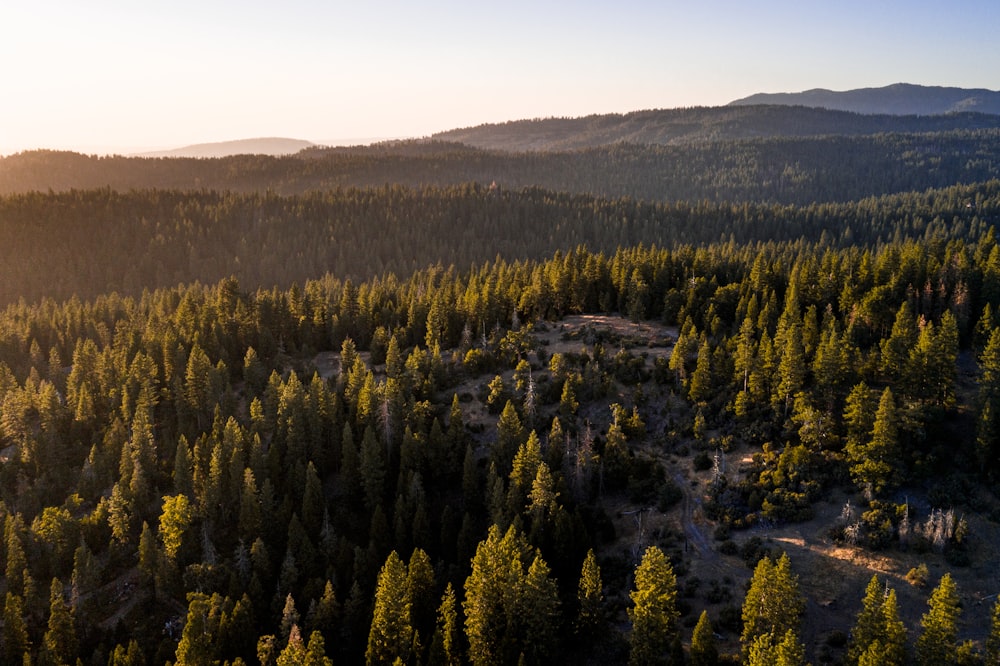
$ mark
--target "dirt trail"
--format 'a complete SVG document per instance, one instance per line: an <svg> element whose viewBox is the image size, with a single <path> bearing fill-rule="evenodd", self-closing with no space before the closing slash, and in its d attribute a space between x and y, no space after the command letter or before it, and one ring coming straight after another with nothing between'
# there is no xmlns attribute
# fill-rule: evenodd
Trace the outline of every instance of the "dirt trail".
<svg viewBox="0 0 1000 666"><path fill-rule="evenodd" d="M696 496L691 490L690 483L679 471L674 473L674 480L682 491L683 497L680 520L686 543L691 544L702 558L711 561L719 560L719 556L711 546L710 541L701 528L695 521L695 511L701 511L701 498Z"/></svg>

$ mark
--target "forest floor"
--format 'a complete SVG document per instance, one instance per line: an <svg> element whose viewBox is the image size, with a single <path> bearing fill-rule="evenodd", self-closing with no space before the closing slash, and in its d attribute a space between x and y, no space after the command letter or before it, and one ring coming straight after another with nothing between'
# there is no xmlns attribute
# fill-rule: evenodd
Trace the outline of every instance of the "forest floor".
<svg viewBox="0 0 1000 666"><path fill-rule="evenodd" d="M908 551L893 547L880 551L837 543L829 536L848 501L860 513L866 505L863 497L837 489L813 506L813 518L805 522L762 526L730 534L737 547L758 536L766 547L787 551L807 601L801 639L816 652L808 657L816 664L837 659L839 638L847 637L855 621L866 586L874 573L897 592L901 616L915 641L930 592L944 573L951 573L958 586L961 600L960 638L982 639L989 630L991 609L1000 591L1000 525L978 514L964 514L969 524L969 567L950 566L941 553ZM608 498L605 509L615 525L617 539L606 551L638 561L645 546L671 533L682 556L679 580L683 600L690 608L681 623L693 625L701 611L707 609L714 622L726 606L739 606L752 572L739 555L723 555L714 536L717 525L703 513L714 471L694 471L693 458L701 448L693 441L667 452L649 436L637 448L663 465L667 475L683 492L682 500L663 514L654 507L636 505L622 495ZM617 343L605 343L606 353L614 354L620 347L644 357L650 372L656 357L669 358L677 328L604 315L567 317L537 334L549 354L577 352L585 341L602 332L612 334ZM729 480L736 482L750 469L752 451L742 446L727 454ZM924 520L930 508L923 488L911 488L901 491L917 509L917 520ZM930 572L926 586L917 587L906 578L908 571L924 563ZM739 634L717 629L723 651L738 652ZM650 382L643 389L649 401L661 400L669 412L671 399ZM663 430L661 422L647 423L649 433ZM620 387L623 405L631 388ZM603 415L604 424L595 423L595 429L606 426L609 415ZM681 633L689 637L690 627Z"/></svg>

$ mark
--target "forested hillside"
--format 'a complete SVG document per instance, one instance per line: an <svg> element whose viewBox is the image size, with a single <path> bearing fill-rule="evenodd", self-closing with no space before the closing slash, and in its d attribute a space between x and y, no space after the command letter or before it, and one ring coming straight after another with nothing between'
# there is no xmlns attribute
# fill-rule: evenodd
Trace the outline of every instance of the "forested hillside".
<svg viewBox="0 0 1000 666"><path fill-rule="evenodd" d="M19 300L89 298L111 291L137 296L145 289L198 281L210 284L232 275L251 288L292 285L328 273L357 282L388 273L404 277L430 264L453 265L463 270L501 257L507 260L542 259L556 251L584 245L594 251L614 252L617 247L642 244L667 248L723 240L741 245L775 241L824 242L832 247L867 246L902 239L952 240L978 236L1000 221L1000 180L987 183L863 200L855 203L790 206L741 203L640 203L630 199L607 199L556 193L535 188L519 190L471 185L441 189L378 188L340 190L285 197L276 195L146 190L121 193L105 189L54 194L35 193L0 197L0 263L9 269L0 287L0 305Z"/></svg>
<svg viewBox="0 0 1000 666"><path fill-rule="evenodd" d="M740 139L667 146L630 144L553 152L493 152L453 143L417 142L307 151L284 158L142 159L36 152L0 159L0 627L0 665L411 664L996 664L1000 655L1000 268L1000 129L949 126L982 118L906 119L889 134ZM788 115L771 120L794 134Z"/></svg>
<svg viewBox="0 0 1000 666"><path fill-rule="evenodd" d="M881 112L859 113L820 107L815 103L790 106L784 99L750 105L734 102L731 106L638 111L630 113L597 115L580 118L552 118L512 121L436 133L432 138L443 141L456 142L491 150L518 151L563 151L599 147L611 144L672 145L765 138L783 138L829 136L858 136L888 133L918 133L964 131L998 127L1000 118L988 113L971 113L974 109L961 113L896 116Z"/></svg>
<svg viewBox="0 0 1000 666"><path fill-rule="evenodd" d="M987 129L915 133L891 133L868 136L821 136L712 141L674 146L623 144L557 152L505 152L478 150L460 144L409 142L367 148L312 150L285 157L245 156L203 160L102 157L41 151L17 154L0 159L0 193L46 192L109 187L116 190L144 189L225 190L245 193L270 192L287 196L339 188L394 185L448 187L474 182L486 185L494 182L508 189L538 187L559 192L648 201L807 203L856 200L868 197L974 183L1000 177L1000 116L983 117L991 119Z"/></svg>

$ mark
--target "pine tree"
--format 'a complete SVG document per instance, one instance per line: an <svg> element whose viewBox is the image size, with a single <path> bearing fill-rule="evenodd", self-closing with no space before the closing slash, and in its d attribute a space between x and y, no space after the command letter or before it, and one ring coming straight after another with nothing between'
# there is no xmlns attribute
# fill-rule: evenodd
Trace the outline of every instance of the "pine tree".
<svg viewBox="0 0 1000 666"><path fill-rule="evenodd" d="M789 631L797 631L804 603L798 588L798 579L791 571L790 561L787 555L783 553L776 563L765 556L757 564L744 601L742 613L743 621L743 631L740 639L744 650L748 650L755 640L762 635L783 636Z"/></svg>
<svg viewBox="0 0 1000 666"><path fill-rule="evenodd" d="M805 666L805 650L794 630L790 629L783 634L781 639L776 642L773 634L767 633L757 636L749 648L746 666Z"/></svg>
<svg viewBox="0 0 1000 666"><path fill-rule="evenodd" d="M297 609L293 595L289 593L286 594L279 627L281 641L285 644L289 641L293 628L296 628L300 621L301 617Z"/></svg>
<svg viewBox="0 0 1000 666"><path fill-rule="evenodd" d="M367 664L392 664L397 658L408 662L413 639L413 629L411 621L411 605L407 589L407 569L394 550L389 555L379 574L375 594L374 608L365 659Z"/></svg>
<svg viewBox="0 0 1000 666"><path fill-rule="evenodd" d="M520 599L517 605L517 612L525 626L520 652L527 658L528 663L539 664L547 664L557 638L557 623L559 616L559 596L556 581L551 577L549 568L541 555L536 553L518 590Z"/></svg>
<svg viewBox="0 0 1000 666"><path fill-rule="evenodd" d="M318 631L313 631L310 636L306 649L305 660L302 662L303 666L332 666L333 662L326 654L325 649L325 641L322 634Z"/></svg>
<svg viewBox="0 0 1000 666"><path fill-rule="evenodd" d="M712 397L713 379L711 362L712 358L711 347L706 337L701 343L698 350L695 369L691 376L688 388L688 396L692 402L706 402Z"/></svg>
<svg viewBox="0 0 1000 666"><path fill-rule="evenodd" d="M563 420L571 424L579 406L579 402L577 398L575 385L576 381L573 377L569 377L564 381L559 406L559 413Z"/></svg>
<svg viewBox="0 0 1000 666"><path fill-rule="evenodd" d="M302 666L306 660L306 649L303 643L298 626L294 624L290 630L288 639L286 644L278 656L276 662L276 666Z"/></svg>
<svg viewBox="0 0 1000 666"><path fill-rule="evenodd" d="M585 638L593 639L601 630L604 622L603 613L603 586L600 569L595 556L593 549L589 549L583 563L577 590L577 600L579 608L575 629L578 635Z"/></svg>
<svg viewBox="0 0 1000 666"><path fill-rule="evenodd" d="M719 661L718 649L713 629L707 612L703 610L693 631L690 650L690 666L716 666Z"/></svg>
<svg viewBox="0 0 1000 666"><path fill-rule="evenodd" d="M180 494L175 496L164 496L159 526L160 537L166 556L172 560L176 558L183 544L184 536L188 529L194 516L187 495Z"/></svg>
<svg viewBox="0 0 1000 666"><path fill-rule="evenodd" d="M992 607L990 628L985 645L985 663L990 664L995 664L1000 663L1000 597Z"/></svg>
<svg viewBox="0 0 1000 666"><path fill-rule="evenodd" d="M144 585L150 586L154 583L158 569L159 551L153 531L148 524L144 522L139 541L139 569L142 575L142 581Z"/></svg>
<svg viewBox="0 0 1000 666"><path fill-rule="evenodd" d="M332 642L336 636L335 632L338 626L341 613L341 608L331 581L327 579L322 595L316 605L315 610L310 616L310 630L315 631L320 631L325 639Z"/></svg>
<svg viewBox="0 0 1000 666"><path fill-rule="evenodd" d="M525 433L520 419L512 402L508 400L497 422L497 440L494 446L491 461L496 464L498 470L506 475L511 471L513 459L520 446L525 440Z"/></svg>
<svg viewBox="0 0 1000 666"><path fill-rule="evenodd" d="M360 470L361 480L365 493L365 504L369 511L374 511L376 506L381 505L385 489L385 483L386 469L383 451L383 447L377 441L373 428L370 426L365 429L360 456Z"/></svg>
<svg viewBox="0 0 1000 666"><path fill-rule="evenodd" d="M215 612L213 600L206 594L199 592L193 592L188 595L188 608L187 617L184 622L184 629L181 633L181 640L177 645L176 662L177 666L198 666L211 663L216 657L216 647L215 632L218 627L218 617Z"/></svg>
<svg viewBox="0 0 1000 666"><path fill-rule="evenodd" d="M865 595L862 601L862 609L859 613L851 634L851 640L848 652L848 660L855 663L875 640L879 640L883 637L884 629L883 605L886 597L884 586L879 582L877 575L873 575L866 588Z"/></svg>
<svg viewBox="0 0 1000 666"><path fill-rule="evenodd" d="M908 301L903 301L898 311L889 337L880 342L881 354L880 370L890 382L899 381L906 373L911 349L915 346L918 336L916 321Z"/></svg>
<svg viewBox="0 0 1000 666"><path fill-rule="evenodd" d="M441 664L448 666L457 666L462 663L461 656L457 600L450 581L446 586L438 611L436 628L430 656L430 663Z"/></svg>
<svg viewBox="0 0 1000 666"><path fill-rule="evenodd" d="M532 483L527 503L525 508L529 510L532 520L532 525L537 528L543 525L545 521L553 516L558 507L557 501L559 494L554 488L554 481L547 464L543 462L539 465L535 478Z"/></svg>
<svg viewBox="0 0 1000 666"><path fill-rule="evenodd" d="M976 450L979 463L984 471L992 471L996 466L996 455L1000 438L1000 327L991 331L987 344L979 358L980 374L977 401L979 412L977 427Z"/></svg>
<svg viewBox="0 0 1000 666"><path fill-rule="evenodd" d="M6 556L5 571L5 578L7 582L7 590L23 598L29 597L28 591L33 587L21 536L25 529L20 513L6 516L5 533L5 552Z"/></svg>
<svg viewBox="0 0 1000 666"><path fill-rule="evenodd" d="M302 502L301 521L305 530L310 534L318 534L322 526L325 507L322 485L317 471L311 460L306 467L305 486L303 493Z"/></svg>
<svg viewBox="0 0 1000 666"><path fill-rule="evenodd" d="M28 630L25 620L24 604L20 596L8 591L6 595L3 613L3 624L0 630L0 656L4 665L17 665L21 664L22 657L27 651L29 644Z"/></svg>
<svg viewBox="0 0 1000 666"><path fill-rule="evenodd" d="M801 390L805 381L807 366L803 347L801 326L795 324L788 330L784 347L781 352L781 357L779 363L779 374L780 380L777 393L775 397L784 403L786 410L795 394Z"/></svg>
<svg viewBox="0 0 1000 666"><path fill-rule="evenodd" d="M65 592L63 584L57 578L52 581L50 589L50 604L48 628L44 635L40 659L40 663L56 665L67 663L77 654L77 639L73 614L65 598Z"/></svg>
<svg viewBox="0 0 1000 666"><path fill-rule="evenodd" d="M428 647L435 624L435 575L429 556L421 548L414 548L407 565L406 591L411 607L411 624L415 633L414 643L418 643L422 647Z"/></svg>
<svg viewBox="0 0 1000 666"><path fill-rule="evenodd" d="M904 624L899 617L897 599L895 590L890 590L882 606L883 616L883 632L881 640L874 641L872 645L881 643L881 663L885 666L903 666L906 662L906 650L907 632Z"/></svg>
<svg viewBox="0 0 1000 666"><path fill-rule="evenodd" d="M846 399L843 418L847 434L844 448L849 456L859 459L863 456L863 448L871 434L875 418L875 411L872 404L871 389L863 382L853 387Z"/></svg>
<svg viewBox="0 0 1000 666"><path fill-rule="evenodd" d="M673 637L676 631L676 621L679 615L676 606L677 597L676 578L667 556L658 547L650 546L645 552L635 574L635 589L630 594L633 604L628 611L632 626L629 663L633 665L665 664Z"/></svg>
<svg viewBox="0 0 1000 666"><path fill-rule="evenodd" d="M464 602L466 636L469 646L469 661L474 665L515 662L520 654L529 660L541 659L551 646L551 640L556 634L554 626L558 604L557 589L546 565L516 527L511 526L501 538L498 526L492 525L484 542L480 542L472 561L472 571L466 580Z"/></svg>
<svg viewBox="0 0 1000 666"><path fill-rule="evenodd" d="M871 437L865 445L847 450L851 474L858 487L863 489L870 488L874 494L881 495L894 486L899 478L902 462L899 450L896 404L891 389L887 386L881 395L875 417Z"/></svg>
<svg viewBox="0 0 1000 666"><path fill-rule="evenodd" d="M116 646L109 658L108 662L108 666L146 666L146 661L141 649L137 641L133 639L130 639L126 648L120 644Z"/></svg>
<svg viewBox="0 0 1000 666"><path fill-rule="evenodd" d="M957 587L947 572L942 578L938 586L934 589L928 602L929 610L922 616L921 623L922 632L916 643L916 654L918 663L922 666L944 666L957 663L957 621L960 613Z"/></svg>

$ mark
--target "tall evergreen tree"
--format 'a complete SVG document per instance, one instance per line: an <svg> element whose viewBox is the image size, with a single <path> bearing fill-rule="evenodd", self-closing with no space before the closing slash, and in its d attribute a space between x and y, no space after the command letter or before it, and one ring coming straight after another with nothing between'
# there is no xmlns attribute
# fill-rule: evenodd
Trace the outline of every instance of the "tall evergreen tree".
<svg viewBox="0 0 1000 666"><path fill-rule="evenodd" d="M472 571L466 581L463 605L470 662L474 664L515 663L520 655L535 664L551 649L551 640L556 634L554 626L558 595L547 566L516 527L511 526L501 538L499 527L495 525L490 528L486 539L479 544L472 560Z"/></svg>
<svg viewBox="0 0 1000 666"><path fill-rule="evenodd" d="M603 602L603 586L600 568L597 562L593 549L589 549L583 563L577 590L578 614L575 628L580 637L591 638L600 633L604 621Z"/></svg>
<svg viewBox="0 0 1000 666"><path fill-rule="evenodd" d="M995 664L1000 663L1000 598L998 598L993 607L991 615L990 629L985 644L985 651L984 657L987 664Z"/></svg>
<svg viewBox="0 0 1000 666"><path fill-rule="evenodd" d="M1000 327L991 331L988 341L979 358L980 373L977 403L979 414L977 425L976 446L977 458L983 471L989 472L995 470L1000 438Z"/></svg>
<svg viewBox="0 0 1000 666"><path fill-rule="evenodd" d="M957 663L957 622L960 612L957 588L950 574L946 573L942 578L938 586L934 589L928 602L929 609L921 618L921 633L916 642L916 655L918 663L922 666L944 666Z"/></svg>
<svg viewBox="0 0 1000 666"><path fill-rule="evenodd" d="M886 595L886 590L876 575L873 575L866 588L864 597L862 601L862 608L857 617L854 627L851 632L851 639L848 651L848 660L853 663L862 655L875 640L881 640L884 630L884 624L883 607Z"/></svg>
<svg viewBox="0 0 1000 666"><path fill-rule="evenodd" d="M898 419L894 397L890 388L886 387L881 395L875 417L871 437L864 445L847 449L848 460L852 477L857 485L863 489L869 489L876 495L880 495L894 487L901 475L902 458L899 450L898 433Z"/></svg>
<svg viewBox="0 0 1000 666"><path fill-rule="evenodd" d="M53 579L50 590L50 602L48 628L44 635L39 658L40 663L55 666L67 663L77 654L78 643L73 613L66 601L64 587L59 579Z"/></svg>
<svg viewBox="0 0 1000 666"><path fill-rule="evenodd" d="M758 562L745 597L742 611L743 625L741 643L746 654L756 639L765 634L784 637L788 631L797 632L804 603L798 587L798 578L791 571L790 559L783 553L776 563L765 557Z"/></svg>
<svg viewBox="0 0 1000 666"><path fill-rule="evenodd" d="M437 622L434 638L431 648L430 662L447 666L457 666L462 663L460 641L460 631L458 613L458 606L453 587L450 582L446 586L438 609Z"/></svg>
<svg viewBox="0 0 1000 666"><path fill-rule="evenodd" d="M677 630L676 623L678 616L676 578L667 556L658 547L650 546L645 552L635 574L635 589L630 594L633 604L628 611L632 626L629 663L634 666L641 665L666 664L671 644Z"/></svg>
<svg viewBox="0 0 1000 666"><path fill-rule="evenodd" d="M16 666L22 664L22 659L29 646L29 639L27 626L25 619L24 605L21 597L8 591L5 597L5 603L3 613L3 624L0 630L0 655L5 666Z"/></svg>
<svg viewBox="0 0 1000 666"><path fill-rule="evenodd" d="M367 664L391 664L399 658L405 663L410 660L410 652L413 641L413 632L410 597L407 593L407 568L393 550L389 555L379 574L376 588L373 615L365 658Z"/></svg>
<svg viewBox="0 0 1000 666"><path fill-rule="evenodd" d="M690 651L690 666L716 666L719 662L719 654L714 632L707 611L703 610L695 627L692 635Z"/></svg>

